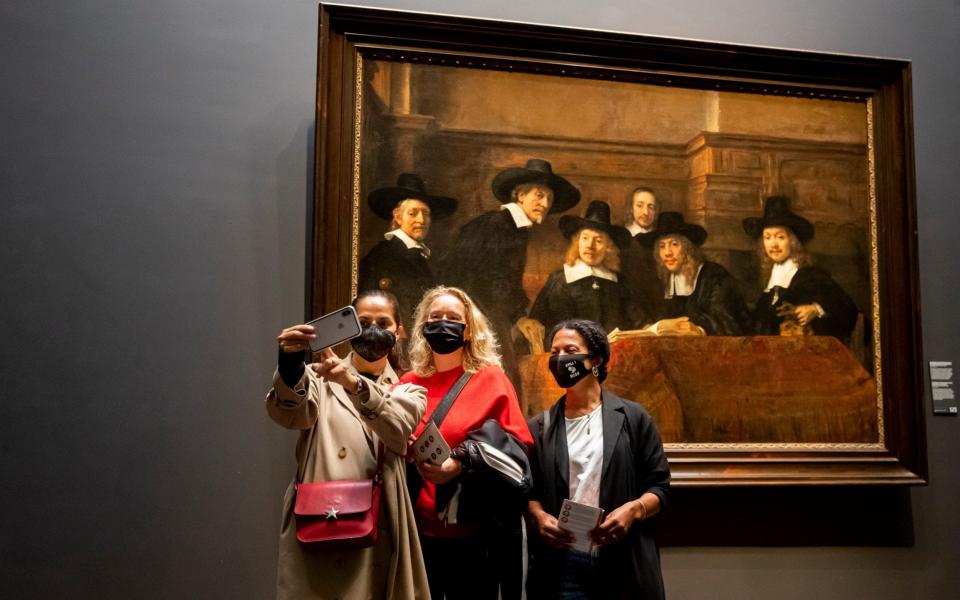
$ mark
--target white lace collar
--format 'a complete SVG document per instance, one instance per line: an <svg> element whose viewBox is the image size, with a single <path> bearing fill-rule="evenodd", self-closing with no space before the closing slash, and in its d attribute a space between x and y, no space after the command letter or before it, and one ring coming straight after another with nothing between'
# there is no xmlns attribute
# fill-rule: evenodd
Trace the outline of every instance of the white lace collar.
<svg viewBox="0 0 960 600"><path fill-rule="evenodd" d="M566 283L572 283L587 277L592 276L608 280L614 282L618 282L618 277L615 273L601 266L591 267L579 259L572 265L564 264L564 274Z"/></svg>
<svg viewBox="0 0 960 600"><path fill-rule="evenodd" d="M788 258L782 262L774 264L765 291L768 291L777 286L784 288L788 288L793 278L799 269L797 262L792 258Z"/></svg>
<svg viewBox="0 0 960 600"><path fill-rule="evenodd" d="M700 264L691 282L684 274L671 274L669 283L664 298L669 299L675 296L689 296L695 291L699 275L704 264Z"/></svg>
<svg viewBox="0 0 960 600"><path fill-rule="evenodd" d="M421 253L426 257L430 257L430 250L426 245L412 238L399 228L388 232L384 235L385 239L390 240L394 238L400 239L408 249L419 249Z"/></svg>
<svg viewBox="0 0 960 600"><path fill-rule="evenodd" d="M517 228L519 229L527 227L532 227L533 223L516 202L510 202L501 206L501 210L505 210L509 211Z"/></svg>
<svg viewBox="0 0 960 600"><path fill-rule="evenodd" d="M648 233L654 230L652 227L648 228L644 228L635 222L633 222L626 226L626 227L633 237L643 233Z"/></svg>

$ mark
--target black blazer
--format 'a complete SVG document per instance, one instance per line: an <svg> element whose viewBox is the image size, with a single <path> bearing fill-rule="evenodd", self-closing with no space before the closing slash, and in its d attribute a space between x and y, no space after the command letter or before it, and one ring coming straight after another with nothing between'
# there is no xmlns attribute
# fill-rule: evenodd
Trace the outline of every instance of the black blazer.
<svg viewBox="0 0 960 600"><path fill-rule="evenodd" d="M670 472L659 434L650 416L641 405L602 391L603 464L601 473L600 506L606 513L649 492L659 496L662 507L666 507L670 481ZM659 554L653 535L653 518L634 524L625 538L600 548L595 597L661 600L664 596ZM565 396L548 410L550 414L549 425L544 429L544 412L529 421L535 444L535 453L531 461L533 480L531 499L538 500L547 512L556 517L563 501L569 497L569 463L564 416ZM557 574L561 572L564 553L541 542L535 533L531 533L530 545L531 559L528 591L531 598L551 598L556 596Z"/></svg>

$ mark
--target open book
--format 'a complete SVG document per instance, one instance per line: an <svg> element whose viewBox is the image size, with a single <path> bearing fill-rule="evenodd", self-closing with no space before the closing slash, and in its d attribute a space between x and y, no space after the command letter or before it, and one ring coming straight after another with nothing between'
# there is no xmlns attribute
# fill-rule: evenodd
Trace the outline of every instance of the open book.
<svg viewBox="0 0 960 600"><path fill-rule="evenodd" d="M612 343L618 340L628 339L637 337L660 336L701 336L705 335L705 331L700 327L690 321L688 317L678 317L670 319L663 319L642 329L636 330L622 330L616 328L608 334L608 341Z"/></svg>

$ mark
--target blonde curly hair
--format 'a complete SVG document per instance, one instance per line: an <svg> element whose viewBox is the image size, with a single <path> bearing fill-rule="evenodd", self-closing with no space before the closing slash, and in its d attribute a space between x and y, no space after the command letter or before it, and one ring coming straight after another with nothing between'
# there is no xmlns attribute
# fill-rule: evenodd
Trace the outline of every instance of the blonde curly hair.
<svg viewBox="0 0 960 600"><path fill-rule="evenodd" d="M479 308L463 290L455 287L439 286L427 290L416 309L413 326L410 330L409 360L411 369L419 376L426 377L436 373L436 368L433 359L433 352L423 334L423 327L428 318L431 305L441 296L448 295L453 297L463 304L466 329L470 336L466 341L463 348L463 367L466 372L475 372L486 366L493 365L501 367L501 360L498 341L489 321Z"/></svg>

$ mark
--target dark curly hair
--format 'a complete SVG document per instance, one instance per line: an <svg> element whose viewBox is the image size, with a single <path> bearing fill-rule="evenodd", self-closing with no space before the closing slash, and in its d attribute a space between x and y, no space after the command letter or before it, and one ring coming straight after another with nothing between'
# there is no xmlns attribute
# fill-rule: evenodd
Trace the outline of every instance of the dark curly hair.
<svg viewBox="0 0 960 600"><path fill-rule="evenodd" d="M610 345L607 337L607 333L601 325L593 321L582 319L568 319L557 323L552 329L547 339L552 341L558 331L565 329L576 331L583 339L586 344L588 352L591 356L601 358L601 364L596 367L598 381L602 383L607 375L607 367L610 356Z"/></svg>

